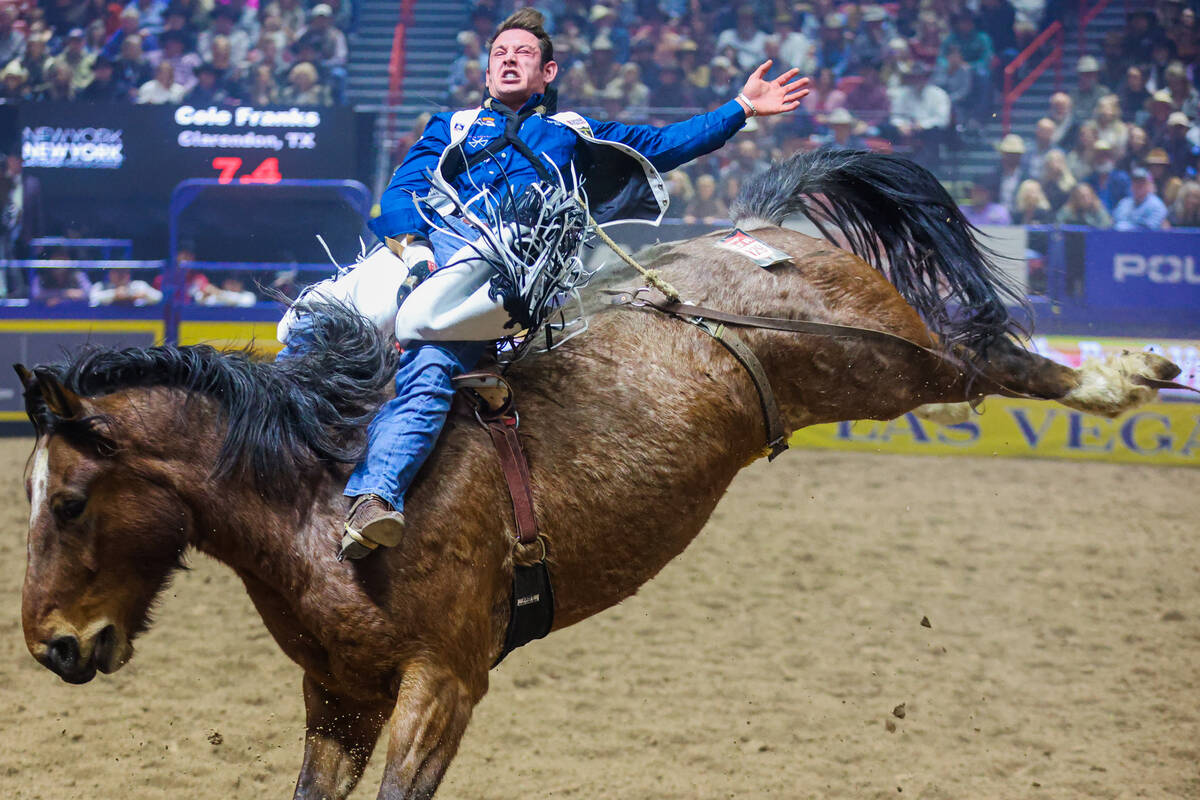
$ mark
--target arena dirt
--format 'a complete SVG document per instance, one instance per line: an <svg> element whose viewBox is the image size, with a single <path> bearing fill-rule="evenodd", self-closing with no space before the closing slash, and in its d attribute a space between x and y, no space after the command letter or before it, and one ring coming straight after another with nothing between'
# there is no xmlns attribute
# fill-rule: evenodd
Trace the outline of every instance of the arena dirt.
<svg viewBox="0 0 1200 800"><path fill-rule="evenodd" d="M633 600L514 654L497 670L438 798L963 798L1200 798L1200 471L1010 460L976 460L793 452L746 469L695 544ZM63 683L27 656L18 615L28 508L19 479L31 442L0 441L0 797L25 798L290 798L303 746L299 671L278 652L230 571L200 556L167 593L156 624L124 671L77 688ZM373 762L355 797L375 797L382 764Z"/></svg>

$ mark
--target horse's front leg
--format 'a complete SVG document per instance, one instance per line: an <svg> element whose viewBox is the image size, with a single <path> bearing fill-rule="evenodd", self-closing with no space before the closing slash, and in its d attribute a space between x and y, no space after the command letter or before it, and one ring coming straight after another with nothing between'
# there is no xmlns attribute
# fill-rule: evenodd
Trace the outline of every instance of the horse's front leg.
<svg viewBox="0 0 1200 800"><path fill-rule="evenodd" d="M405 669L395 710L390 721L387 762L378 800L425 800L433 796L459 745L474 707L486 690L486 670L475 688L447 666L421 661L410 665Z"/></svg>
<svg viewBox="0 0 1200 800"><path fill-rule="evenodd" d="M306 674L303 684L306 713L306 738L304 759L294 795L295 800L343 800L348 797L360 778L391 709L389 703L373 704L349 699L331 693Z"/></svg>

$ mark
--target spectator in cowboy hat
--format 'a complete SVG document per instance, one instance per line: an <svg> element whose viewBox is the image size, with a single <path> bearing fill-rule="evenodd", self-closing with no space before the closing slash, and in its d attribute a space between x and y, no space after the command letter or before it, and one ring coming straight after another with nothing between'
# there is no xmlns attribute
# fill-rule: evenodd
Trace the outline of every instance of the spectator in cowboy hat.
<svg viewBox="0 0 1200 800"><path fill-rule="evenodd" d="M894 35L894 31L888 23L888 14L882 6L870 5L862 8L862 29L854 39L853 54L856 72L865 63L881 61L886 54L888 44Z"/></svg>
<svg viewBox="0 0 1200 800"><path fill-rule="evenodd" d="M1116 167L1115 155L1107 142L1097 140L1093 153L1094 160L1092 172L1086 179L1107 209L1113 210L1119 202L1127 196L1130 190L1130 175Z"/></svg>
<svg viewBox="0 0 1200 800"><path fill-rule="evenodd" d="M97 57L93 65L93 80L78 96L79 101L87 103L103 103L124 102L130 100L127 88L116 79L113 62L102 55Z"/></svg>
<svg viewBox="0 0 1200 800"><path fill-rule="evenodd" d="M1100 64L1094 56L1084 55L1078 60L1076 69L1078 78L1077 90L1072 94L1075 112L1079 118L1089 118L1093 116L1095 108L1101 97L1111 93L1109 89L1101 85L1099 81Z"/></svg>
<svg viewBox="0 0 1200 800"><path fill-rule="evenodd" d="M1153 178L1145 168L1135 168L1131 175L1131 194L1120 201L1113 211L1114 228L1120 230L1156 230L1164 228L1167 222L1168 210L1162 199L1155 193Z"/></svg>
<svg viewBox="0 0 1200 800"><path fill-rule="evenodd" d="M852 55L845 29L846 25L844 17L841 13L830 13L825 16L820 32L820 38L815 51L815 65L817 69L830 69L835 77L839 78L848 72Z"/></svg>
<svg viewBox="0 0 1200 800"><path fill-rule="evenodd" d="M196 71L203 62L198 53L188 51L190 40L188 34L181 30L166 30L159 37L162 48L154 53L148 54L147 58L156 70L161 63L170 63L173 69L174 80L187 91L196 83Z"/></svg>
<svg viewBox="0 0 1200 800"><path fill-rule="evenodd" d="M73 28L68 32L63 49L55 59L55 63L65 64L72 74L72 83L76 89L84 88L92 79L92 64L95 58L85 51L85 35L82 28Z"/></svg>
<svg viewBox="0 0 1200 800"><path fill-rule="evenodd" d="M28 73L18 60L14 59L0 71L0 99L7 103L14 104L29 100L31 95L27 82Z"/></svg>
<svg viewBox="0 0 1200 800"><path fill-rule="evenodd" d="M213 64L205 62L195 70L196 82L183 98L184 102L190 105L201 107L224 104L228 96L224 86L220 82L220 71Z"/></svg>
<svg viewBox="0 0 1200 800"><path fill-rule="evenodd" d="M597 94L603 91L617 76L619 69L615 56L615 45L609 36L602 33L594 38L591 44L591 51L588 63L590 82L595 88Z"/></svg>
<svg viewBox="0 0 1200 800"><path fill-rule="evenodd" d="M1161 149L1169 161L1169 173L1176 176L1183 176L1186 172L1188 164L1192 161L1195 149L1188 137L1191 125L1187 115L1180 111L1170 113L1167 121L1168 132L1162 145ZM1164 199L1170 202L1164 192Z"/></svg>
<svg viewBox="0 0 1200 800"><path fill-rule="evenodd" d="M1155 148L1148 153L1144 162L1144 167L1150 174L1164 203L1169 206L1173 204L1182 185L1182 179L1171 172L1172 163L1166 151L1161 148Z"/></svg>
<svg viewBox="0 0 1200 800"><path fill-rule="evenodd" d="M321 64L328 71L343 67L348 61L348 48L345 34L333 25L333 10L329 4L322 2L313 6L310 12L307 26L296 37L311 39L316 45Z"/></svg>
<svg viewBox="0 0 1200 800"><path fill-rule="evenodd" d="M1148 104L1148 116L1143 126L1146 130L1147 136L1152 146L1160 146L1166 141L1169 130L1169 118L1173 108L1171 94L1165 89L1161 89L1154 92Z"/></svg>
<svg viewBox="0 0 1200 800"><path fill-rule="evenodd" d="M592 24L593 36L598 39L603 36L610 44L612 52L617 60L622 63L628 59L630 39L629 33L624 26L620 25L616 12L611 8L601 4L597 4L592 7L589 18Z"/></svg>
<svg viewBox="0 0 1200 800"><path fill-rule="evenodd" d="M226 38L229 42L232 60L239 65L244 63L252 45L249 35L245 31L235 27L237 13L228 5L218 5L210 12L211 24L209 29L201 33L197 40L197 51L206 60L212 60L212 45L217 36Z"/></svg>
<svg viewBox="0 0 1200 800"><path fill-rule="evenodd" d="M16 63L26 71L26 84L31 92L37 92L47 81L47 70L54 59L48 54L47 47L50 35L47 31L35 31L30 33L27 39L26 51L23 57Z"/></svg>
<svg viewBox="0 0 1200 800"><path fill-rule="evenodd" d="M822 145L833 149L842 150L851 149L855 150L867 148L865 142L854 132L858 122L849 110L842 108L837 108L826 117L825 122L829 132L817 141Z"/></svg>
<svg viewBox="0 0 1200 800"><path fill-rule="evenodd" d="M1017 191L1022 181L1026 179L1027 174L1022 167L1023 157L1026 151L1025 143L1021 137L1013 132L1004 137L997 145L997 149L1000 154L1000 172L997 182L997 200L1007 208L1012 210Z"/></svg>

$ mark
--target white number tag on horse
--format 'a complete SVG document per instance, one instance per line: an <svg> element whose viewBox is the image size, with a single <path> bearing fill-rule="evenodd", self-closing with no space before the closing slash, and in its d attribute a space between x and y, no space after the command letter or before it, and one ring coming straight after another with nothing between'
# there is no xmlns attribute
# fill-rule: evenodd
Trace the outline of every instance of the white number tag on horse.
<svg viewBox="0 0 1200 800"><path fill-rule="evenodd" d="M715 246L728 250L748 258L761 267L768 268L776 265L790 262L792 258L789 254L766 243L739 229L735 229L732 233L718 241Z"/></svg>

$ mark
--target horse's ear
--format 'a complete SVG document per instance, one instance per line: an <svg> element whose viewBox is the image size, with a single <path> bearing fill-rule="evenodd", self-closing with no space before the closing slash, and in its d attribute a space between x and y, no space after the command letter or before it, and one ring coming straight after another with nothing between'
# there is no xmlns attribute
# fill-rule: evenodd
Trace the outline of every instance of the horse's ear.
<svg viewBox="0 0 1200 800"><path fill-rule="evenodd" d="M36 384L37 380L33 373L27 368L23 364L17 363L13 367L24 389L27 391L31 390Z"/></svg>
<svg viewBox="0 0 1200 800"><path fill-rule="evenodd" d="M34 426L36 432L39 436L44 432L45 422L45 403L37 376L22 364L14 364L14 368L24 388L24 402L27 415Z"/></svg>
<svg viewBox="0 0 1200 800"><path fill-rule="evenodd" d="M79 396L64 386L61 381L49 367L39 366L34 368L33 374L45 406L52 415L62 420L74 420L83 416L83 402Z"/></svg>

